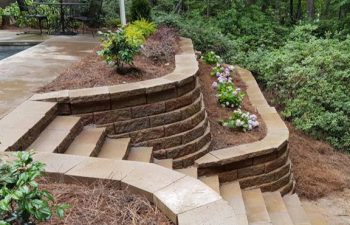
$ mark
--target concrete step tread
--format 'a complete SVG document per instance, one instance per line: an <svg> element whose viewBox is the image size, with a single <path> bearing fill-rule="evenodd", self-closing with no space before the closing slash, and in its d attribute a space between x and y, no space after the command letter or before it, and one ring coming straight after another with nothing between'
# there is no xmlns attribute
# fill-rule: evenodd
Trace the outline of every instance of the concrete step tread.
<svg viewBox="0 0 350 225"><path fill-rule="evenodd" d="M102 158L114 159L119 160L127 159L130 148L129 146L130 142L130 138L126 138L114 139L106 138L106 139L97 157Z"/></svg>
<svg viewBox="0 0 350 225"><path fill-rule="evenodd" d="M266 207L269 214L269 216L273 225L293 225L293 222L290 217L281 195L280 192L267 192L263 194L263 195L265 202Z"/></svg>
<svg viewBox="0 0 350 225"><path fill-rule="evenodd" d="M247 215L241 189L238 181L235 182L231 182L222 184L220 187L220 192L223 199L227 201L232 208L234 209L235 213L240 219L240 224L244 225L242 224L248 225Z"/></svg>
<svg viewBox="0 0 350 225"><path fill-rule="evenodd" d="M294 194L290 195L285 195L283 198L285 204L287 208L289 214L294 224L295 225L311 225L311 224L305 211L301 204L300 200L297 194Z"/></svg>
<svg viewBox="0 0 350 225"><path fill-rule="evenodd" d="M210 187L219 194L220 194L220 186L219 179L218 175L215 175L211 176L204 176L199 178L199 180L200 180L204 183Z"/></svg>
<svg viewBox="0 0 350 225"><path fill-rule="evenodd" d="M151 147L134 147L130 149L129 155L127 159L127 160L134 161L146 162L148 163L152 162L153 158L152 154L153 150L153 148Z"/></svg>
<svg viewBox="0 0 350 225"><path fill-rule="evenodd" d="M249 225L258 225L263 224L263 225L267 224L272 225L271 220L268 213L262 193L260 189L253 189L251 190L246 190L242 191L242 194L247 214Z"/></svg>
<svg viewBox="0 0 350 225"><path fill-rule="evenodd" d="M328 224L325 217L321 214L318 208L313 205L309 203L303 203L302 205L304 209L311 224L312 225L328 225Z"/></svg>
<svg viewBox="0 0 350 225"><path fill-rule="evenodd" d="M190 176L197 179L198 177L198 171L196 170L199 170L195 167L191 166L192 167L188 167L183 169L176 169L176 171L184 174L188 176Z"/></svg>
<svg viewBox="0 0 350 225"><path fill-rule="evenodd" d="M81 129L81 123L80 125L81 118L72 116L57 116L41 133L38 138L34 141L28 149L32 149L38 152L51 152L49 153L57 152L61 152L65 151L68 146L73 140L77 134Z"/></svg>
<svg viewBox="0 0 350 225"><path fill-rule="evenodd" d="M98 153L101 147L105 137L105 128L95 128L85 127L81 133L75 138L73 142L68 148L65 154L79 155L84 156L96 156Z"/></svg>
<svg viewBox="0 0 350 225"><path fill-rule="evenodd" d="M153 163L157 164L158 165L162 166L169 169L173 169L173 160L171 159L161 159L163 160L154 159Z"/></svg>

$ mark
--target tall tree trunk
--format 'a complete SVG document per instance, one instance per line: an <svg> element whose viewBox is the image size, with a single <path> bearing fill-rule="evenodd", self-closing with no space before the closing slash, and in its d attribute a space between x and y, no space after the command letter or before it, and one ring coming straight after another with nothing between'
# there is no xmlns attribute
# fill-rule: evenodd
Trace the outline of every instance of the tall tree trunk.
<svg viewBox="0 0 350 225"><path fill-rule="evenodd" d="M298 0L297 11L297 18L296 16L297 20L300 20L302 17L302 7L301 0Z"/></svg>
<svg viewBox="0 0 350 225"><path fill-rule="evenodd" d="M308 0L307 2L307 6L308 16L310 19L314 19L315 13L315 9L314 0Z"/></svg>
<svg viewBox="0 0 350 225"><path fill-rule="evenodd" d="M294 0L290 0L290 19L293 24L294 22Z"/></svg>

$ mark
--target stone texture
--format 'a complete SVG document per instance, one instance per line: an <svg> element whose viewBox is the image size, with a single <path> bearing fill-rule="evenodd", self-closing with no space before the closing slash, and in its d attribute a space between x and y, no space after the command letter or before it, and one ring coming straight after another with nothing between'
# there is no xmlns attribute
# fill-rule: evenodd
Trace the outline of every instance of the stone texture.
<svg viewBox="0 0 350 225"><path fill-rule="evenodd" d="M177 179L176 181L154 193L154 202L172 221L176 221L176 215L208 204L222 199L219 194L218 194L209 187L200 181L190 177L185 176L181 179Z"/></svg>
<svg viewBox="0 0 350 225"><path fill-rule="evenodd" d="M152 147L134 147L132 148L131 148L127 158L127 160L134 161L144 162L148 163L152 162L153 157L152 156Z"/></svg>
<svg viewBox="0 0 350 225"><path fill-rule="evenodd" d="M216 175L212 175L214 176L204 176L199 178L199 180L206 184L207 185L211 188L216 192L219 194L220 194L220 188L219 177Z"/></svg>
<svg viewBox="0 0 350 225"><path fill-rule="evenodd" d="M101 150L97 156L99 158L104 158L120 160L126 159L128 156L128 155L130 148L129 149L130 138L126 138L114 139L107 138L104 143L101 149Z"/></svg>
<svg viewBox="0 0 350 225"><path fill-rule="evenodd" d="M132 138L132 142L135 143L143 142L149 140L160 138L164 137L164 127L153 127L155 128L151 128L142 130L136 132L130 133L130 137Z"/></svg>
<svg viewBox="0 0 350 225"><path fill-rule="evenodd" d="M125 121L117 122L115 124L115 130L116 134L119 134L131 132L133 131L145 129L150 127L149 120L148 118L140 118L138 119L134 119Z"/></svg>
<svg viewBox="0 0 350 225"><path fill-rule="evenodd" d="M288 195L283 197L283 199L291 219L292 220L294 224L299 225L297 224L306 225L311 225L311 224L308 219L308 217L303 207L302 206L298 196L295 194L291 195Z"/></svg>
<svg viewBox="0 0 350 225"><path fill-rule="evenodd" d="M112 123L120 121L128 120L132 119L131 110L130 108L126 108L124 109L114 110L98 112L94 112L94 123L97 124L103 124Z"/></svg>
<svg viewBox="0 0 350 225"><path fill-rule="evenodd" d="M144 117L158 114L166 112L165 111L165 103L163 102L159 102L161 103L156 103L144 105L140 106L132 107L132 114L133 118Z"/></svg>
<svg viewBox="0 0 350 225"><path fill-rule="evenodd" d="M185 131L192 129L192 123L191 119L187 119L179 122L167 125L164 126L165 134L165 136L169 136L184 132Z"/></svg>
<svg viewBox="0 0 350 225"><path fill-rule="evenodd" d="M256 189L252 190L242 191L242 195L244 200L245 205L249 224L253 225L264 224L271 224L271 220L267 211L265 204L264 199L260 190L259 189Z"/></svg>
<svg viewBox="0 0 350 225"><path fill-rule="evenodd" d="M261 165L257 165L251 166L246 168L238 169L238 178L242 178L252 176L263 174L265 170L265 165L263 164L259 164Z"/></svg>
<svg viewBox="0 0 350 225"><path fill-rule="evenodd" d="M239 225L234 211L224 200L219 200L214 202L186 212L182 213L178 215L178 224L185 225L192 225L196 224L205 225Z"/></svg>
<svg viewBox="0 0 350 225"><path fill-rule="evenodd" d="M84 89L70 90L69 93L70 100L72 113L75 114L87 113L91 112L107 110L111 109L110 101L110 97L108 87L97 87L95 88L88 88Z"/></svg>
<svg viewBox="0 0 350 225"><path fill-rule="evenodd" d="M150 120L150 126L152 127L159 126L163 125L177 122L181 120L182 116L180 111L173 111L171 112L162 114L154 116L150 116L149 118Z"/></svg>
<svg viewBox="0 0 350 225"><path fill-rule="evenodd" d="M267 193L264 193L263 195L266 207L270 217L272 224L277 225L294 225L289 215L286 207L280 193L278 192L271 192Z"/></svg>

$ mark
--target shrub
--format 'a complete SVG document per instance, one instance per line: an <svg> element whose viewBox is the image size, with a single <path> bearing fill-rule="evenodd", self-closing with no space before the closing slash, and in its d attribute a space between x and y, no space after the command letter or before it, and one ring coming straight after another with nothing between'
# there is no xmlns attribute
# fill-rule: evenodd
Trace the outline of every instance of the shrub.
<svg viewBox="0 0 350 225"><path fill-rule="evenodd" d="M132 23L131 26L135 27L142 33L145 38L147 38L155 32L157 28L156 24L152 22L150 22L142 18L139 20L137 20Z"/></svg>
<svg viewBox="0 0 350 225"><path fill-rule="evenodd" d="M38 162L34 162L32 157L33 153L27 152L20 152L13 154L16 156L16 160L11 163L7 162L1 162L0 169L0 183L1 187L0 192L0 224L4 225L17 224L33 224L38 221L48 221L53 215L54 210L59 217L64 217L64 210L68 208L68 205L64 204L55 204L53 196L45 190L40 190L38 184L35 180L43 175L44 168L44 164Z"/></svg>
<svg viewBox="0 0 350 225"><path fill-rule="evenodd" d="M205 63L210 65L214 65L222 63L222 60L220 56L215 54L216 53L212 51L208 51L210 52L205 53L201 58Z"/></svg>
<svg viewBox="0 0 350 225"><path fill-rule="evenodd" d="M104 37L102 44L103 50L96 52L108 63L115 63L115 64L120 72L125 64L132 65L134 57L139 51L140 47L139 43L134 42L127 39L124 28L120 28L115 32L102 33Z"/></svg>
<svg viewBox="0 0 350 225"><path fill-rule="evenodd" d="M126 26L125 30L125 34L127 39L129 43L137 45L142 45L149 36L153 34L156 30L156 26L155 23L147 21L143 19L142 19L135 21L127 26Z"/></svg>
<svg viewBox="0 0 350 225"><path fill-rule="evenodd" d="M259 126L259 122L257 120L257 116L248 112L244 112L239 109L237 110L235 110L229 118L221 122L223 126L228 127L232 129L238 129L244 131L244 132L252 130L254 128Z"/></svg>
<svg viewBox="0 0 350 225"><path fill-rule="evenodd" d="M151 20L151 6L148 0L134 0L132 1L131 10L131 17L132 21L138 20L141 19Z"/></svg>
<svg viewBox="0 0 350 225"><path fill-rule="evenodd" d="M235 108L240 107L244 97L244 95L241 91L240 88L235 88L234 84L231 82L222 82L224 83L219 83L217 86L217 95L219 104L223 107L231 108Z"/></svg>

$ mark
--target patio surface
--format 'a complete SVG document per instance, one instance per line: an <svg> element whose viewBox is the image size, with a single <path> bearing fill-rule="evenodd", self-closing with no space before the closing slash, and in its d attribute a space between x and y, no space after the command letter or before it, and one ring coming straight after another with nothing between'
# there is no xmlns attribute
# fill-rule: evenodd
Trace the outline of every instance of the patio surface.
<svg viewBox="0 0 350 225"><path fill-rule="evenodd" d="M0 31L0 45L6 45L13 42L42 42L42 43L0 61L0 118L27 99L40 87L48 83L54 79L70 65L89 53L91 53L93 49L98 44L97 40L89 36L50 36L28 35L16 35L16 32L8 31Z"/></svg>

